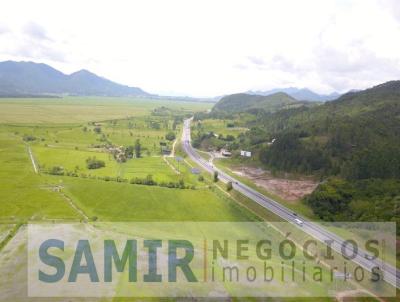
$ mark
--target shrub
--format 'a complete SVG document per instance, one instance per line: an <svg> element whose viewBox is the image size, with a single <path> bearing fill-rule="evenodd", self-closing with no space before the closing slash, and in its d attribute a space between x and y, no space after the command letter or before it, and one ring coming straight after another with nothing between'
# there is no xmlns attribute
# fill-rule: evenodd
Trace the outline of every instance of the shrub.
<svg viewBox="0 0 400 302"><path fill-rule="evenodd" d="M33 141L37 140L35 139L37 138L31 135L24 135L23 140L27 142Z"/></svg>
<svg viewBox="0 0 400 302"><path fill-rule="evenodd" d="M165 135L165 139L169 140L170 141L176 140L175 139L176 137L174 132L169 132Z"/></svg>
<svg viewBox="0 0 400 302"><path fill-rule="evenodd" d="M86 161L88 170L89 169L96 169L100 168L105 167L105 162L101 160L96 159L96 157L89 157Z"/></svg>
<svg viewBox="0 0 400 302"><path fill-rule="evenodd" d="M64 168L60 166L54 166L49 170L49 174L54 175L64 175Z"/></svg>
<svg viewBox="0 0 400 302"><path fill-rule="evenodd" d="M218 172L216 171L214 171L213 180L214 182L218 182L219 178L218 177Z"/></svg>

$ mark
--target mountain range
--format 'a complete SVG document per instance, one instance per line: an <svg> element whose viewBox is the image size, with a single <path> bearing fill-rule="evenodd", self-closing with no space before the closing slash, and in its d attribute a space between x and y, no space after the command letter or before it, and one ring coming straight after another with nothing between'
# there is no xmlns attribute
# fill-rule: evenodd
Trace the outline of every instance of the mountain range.
<svg viewBox="0 0 400 302"><path fill-rule="evenodd" d="M88 95L97 96L150 96L150 94L137 87L131 87L119 84L99 76L86 70L81 70L68 75L61 72L46 64L30 62L24 62L6 61L0 63L0 96L24 96L47 95L80 95L84 96Z"/></svg>
<svg viewBox="0 0 400 302"><path fill-rule="evenodd" d="M286 93L297 100L302 101L312 101L319 102L330 101L338 98L340 95L339 93L335 92L326 95L324 94L319 94L314 92L309 89L305 88L300 88L291 87L287 88L278 88L270 90L264 91L249 91L246 93L251 94L267 96L280 92Z"/></svg>

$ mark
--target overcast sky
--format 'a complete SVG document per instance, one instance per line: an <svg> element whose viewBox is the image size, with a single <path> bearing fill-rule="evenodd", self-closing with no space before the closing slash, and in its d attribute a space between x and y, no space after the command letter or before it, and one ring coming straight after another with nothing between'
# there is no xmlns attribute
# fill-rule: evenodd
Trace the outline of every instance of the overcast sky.
<svg viewBox="0 0 400 302"><path fill-rule="evenodd" d="M152 93L173 95L212 96L236 92L294 86L310 88L321 93L363 88L392 79L400 79L400 0L361 0L357 1L333 0L254 1L188 0L99 1L81 0L34 1L2 0L0 14L0 60L27 60L46 63L66 73L86 69L117 82L141 88Z"/></svg>

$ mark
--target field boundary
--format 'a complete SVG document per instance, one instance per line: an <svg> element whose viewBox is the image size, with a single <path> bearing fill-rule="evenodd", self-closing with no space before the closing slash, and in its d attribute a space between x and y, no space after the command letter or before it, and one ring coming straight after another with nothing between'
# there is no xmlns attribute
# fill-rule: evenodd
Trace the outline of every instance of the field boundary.
<svg viewBox="0 0 400 302"><path fill-rule="evenodd" d="M39 170L35 160L30 146L28 145L27 144L27 148L30 159L32 163L33 168L35 173L38 174L39 172Z"/></svg>
<svg viewBox="0 0 400 302"><path fill-rule="evenodd" d="M61 196L65 199L72 208L81 215L84 219L88 221L89 219L89 218L83 211L83 210L78 207L74 202L71 197L70 197L60 190L59 192Z"/></svg>
<svg viewBox="0 0 400 302"><path fill-rule="evenodd" d="M166 156L163 156L163 159L168 166L178 175L182 174L167 160Z"/></svg>

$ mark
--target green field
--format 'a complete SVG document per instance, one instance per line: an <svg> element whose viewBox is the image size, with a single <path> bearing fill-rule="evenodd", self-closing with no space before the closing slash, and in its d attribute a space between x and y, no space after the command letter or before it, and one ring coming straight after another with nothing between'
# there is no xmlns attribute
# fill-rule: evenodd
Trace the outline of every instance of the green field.
<svg viewBox="0 0 400 302"><path fill-rule="evenodd" d="M236 137L240 134L245 132L249 129L247 128L242 126L242 122L237 120L230 120L226 119L222 120L214 119L207 119L203 120L198 124L203 131L206 132L212 132L218 135L222 135L224 136L228 135L232 135ZM197 124L194 128L195 129L197 128Z"/></svg>
<svg viewBox="0 0 400 302"><path fill-rule="evenodd" d="M3 123L45 123L49 122L54 123L77 123L92 121L99 121L111 119L118 119L133 116L145 116L154 108L162 106L166 106L175 110L182 110L188 112L203 110L210 108L212 104L167 100L158 100L139 98L122 98L100 97L65 97L67 98L41 99L37 98L29 99L9 99L5 98L0 100L0 121Z"/></svg>
<svg viewBox="0 0 400 302"><path fill-rule="evenodd" d="M0 198L1 202L0 213L0 221L7 222L34 220L51 218L62 219L75 219L79 216L70 208L63 198L51 190L48 185L49 177L42 175L36 175L33 170L27 151L25 144L11 133L0 132L0 163L1 167L0 172Z"/></svg>
<svg viewBox="0 0 400 302"><path fill-rule="evenodd" d="M165 142L170 149L172 143L165 140L166 133L170 131L179 132L180 124L173 128L170 116L162 116L151 114L155 108L166 107L177 117L199 110L207 109L209 104L143 99L75 98L64 99L0 99L0 158L1 168L0 198L2 202L0 213L0 220L4 223L46 219L80 220L82 217L71 205L66 195L71 195L73 203L85 210L89 215L108 220L163 219L197 219L186 215L191 206L182 200L208 200L217 207L221 203L220 219L229 219L230 208L229 203L205 188L203 184L182 165L179 174L170 167L160 154L160 142ZM158 182L176 182L183 180L186 185L199 186L198 190L164 188L124 183L109 183L102 180L85 178L107 177L112 178L120 177L129 180L133 178L146 178L149 174ZM116 161L112 154L103 147L104 140L117 146L133 145L138 138L142 144L142 157L130 159L121 163ZM158 202L169 214L157 211L137 214L128 207L127 201L135 203L135 207L141 208L156 207ZM47 171L54 166L60 166L67 172L76 172L77 177L48 175ZM93 156L105 162L105 167L89 170L86 165L86 159ZM204 208L202 213L200 205L193 205L199 218L207 220L208 211ZM39 174L35 174L27 146L31 148L34 160L39 168ZM105 204L109 204L106 217L101 214ZM173 216L171 201L177 200ZM94 131L94 127L101 127L101 134ZM23 141L26 136L32 136L33 140ZM169 158L169 163L176 164L174 158ZM240 215L236 213L232 219L240 219ZM214 215L210 215L210 219L219 219ZM120 211L125 212L123 217L119 216ZM122 196L129 196L128 200ZM111 211L112 207L118 211Z"/></svg>
<svg viewBox="0 0 400 302"><path fill-rule="evenodd" d="M193 173L191 160L179 160L175 157L164 157L161 151L160 142L171 150L173 142L165 139L167 132L174 132L179 138L182 118L198 110L206 110L211 105L185 102L140 99L76 98L61 99L10 99L0 100L0 199L2 203L0 210L0 238L4 243L0 257L0 299L5 301L26 300L26 232L25 223L35 221L67 222L84 220L104 222L127 221L190 221L229 222L256 221L271 217L262 209L258 209L254 203L235 193L227 194L222 184L213 184L209 175L203 174L204 180L199 180L199 175ZM139 139L141 144L141 158L130 158L125 162L118 162L110 151L109 146L131 146ZM208 126L216 132L236 135L246 130L241 128L226 128L224 123L212 124ZM98 169L89 169L85 160L94 156L106 164ZM150 174L157 183L152 185L130 184L131 179L146 179ZM63 175L49 175L52 167L62 167ZM161 183L185 184L180 188L161 187ZM169 110L157 110L168 114L155 114L155 108L165 107ZM177 143L175 155L184 156ZM312 291L323 294L326 289L317 287ZM38 174L34 170L33 161L38 166ZM28 150L32 151L33 163ZM325 298L320 301L331 301Z"/></svg>

